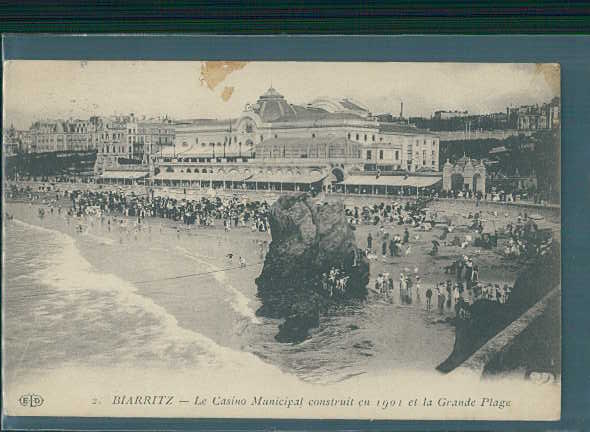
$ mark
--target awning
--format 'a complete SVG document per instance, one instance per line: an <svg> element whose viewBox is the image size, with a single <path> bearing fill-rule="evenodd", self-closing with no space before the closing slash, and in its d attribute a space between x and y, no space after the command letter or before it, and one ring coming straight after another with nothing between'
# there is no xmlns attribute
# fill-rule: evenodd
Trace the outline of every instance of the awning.
<svg viewBox="0 0 590 432"><path fill-rule="evenodd" d="M340 184L352 186L385 186L400 187L404 186L415 187L429 187L443 180L442 177L434 176L387 176L383 175L379 177L373 176L351 176L347 178L342 182Z"/></svg>
<svg viewBox="0 0 590 432"><path fill-rule="evenodd" d="M251 176L251 174L245 174L237 172L223 173L198 173L176 172L168 172L164 171L155 176L153 180L188 181L234 181L241 182Z"/></svg>
<svg viewBox="0 0 590 432"><path fill-rule="evenodd" d="M147 177L149 173L144 171L105 171L100 177L104 179L138 179L142 178Z"/></svg>
<svg viewBox="0 0 590 432"><path fill-rule="evenodd" d="M311 173L313 174L297 175L282 175L262 174L258 174L247 180L248 182L269 183L281 183L286 184L290 183L295 184L310 184L318 182L324 179L327 175L320 173Z"/></svg>

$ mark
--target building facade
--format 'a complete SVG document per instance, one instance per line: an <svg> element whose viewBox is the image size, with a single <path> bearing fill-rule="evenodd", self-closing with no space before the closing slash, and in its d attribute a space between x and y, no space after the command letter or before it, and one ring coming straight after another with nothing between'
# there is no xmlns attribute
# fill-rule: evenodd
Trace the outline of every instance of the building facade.
<svg viewBox="0 0 590 432"><path fill-rule="evenodd" d="M470 191L474 193L481 192L483 195L486 191L486 168L482 161L478 161L464 156L454 164L447 160L443 167L443 183L442 188L446 191Z"/></svg>
<svg viewBox="0 0 590 432"><path fill-rule="evenodd" d="M457 110L453 111L439 110L434 112L434 114L433 118L437 120L446 120L456 118L460 118L467 117L469 116L468 111L459 111Z"/></svg>
<svg viewBox="0 0 590 432"><path fill-rule="evenodd" d="M138 165L147 167L150 159L167 147L172 147L174 143L174 128L171 121L167 119L139 119L133 114L126 116L118 116L106 118L95 117L90 120L94 123L94 141L97 151L97 158L94 171L99 174L106 170L137 166Z"/></svg>
<svg viewBox="0 0 590 432"><path fill-rule="evenodd" d="M253 104L248 104L238 118L225 120L191 120L175 122L175 146L162 156L162 161L168 161L172 158L188 159L200 163L223 159L229 161L265 160L269 162L283 160L308 159L330 161L339 161L344 165L371 172L416 171L438 171L439 137L427 131L418 129L401 122L383 122L372 116L368 109L349 99L319 99L305 106L291 105L278 91L271 87Z"/></svg>
<svg viewBox="0 0 590 432"><path fill-rule="evenodd" d="M352 192L366 190L393 193L407 187L424 188L439 182L441 177L438 173L439 139L437 135L401 122L383 121L372 115L366 107L349 99L319 99L304 106L289 104L282 94L271 87L253 104L248 104L237 118L222 120L195 119L175 122L174 144L151 156L149 160L150 175L147 179L144 172L115 171L107 172L101 177L104 182L130 182L137 181L157 186L243 190L294 191L318 190ZM380 178L377 185L372 184L375 177Z"/></svg>
<svg viewBox="0 0 590 432"><path fill-rule="evenodd" d="M523 106L516 108L509 109L508 113L516 116L517 120L517 130L540 130L555 129L560 127L560 98L554 98L548 103Z"/></svg>

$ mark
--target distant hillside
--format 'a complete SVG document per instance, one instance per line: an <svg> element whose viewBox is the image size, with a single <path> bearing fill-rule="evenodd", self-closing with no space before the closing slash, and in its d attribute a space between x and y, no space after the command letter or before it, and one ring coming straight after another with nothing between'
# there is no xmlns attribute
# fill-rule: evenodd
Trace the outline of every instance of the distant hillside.
<svg viewBox="0 0 590 432"><path fill-rule="evenodd" d="M488 166L488 173L503 176L537 176L539 191L560 191L560 130L554 130L550 131L539 131L530 136L518 135L501 140L495 139L444 141L440 143L439 160L441 170L447 159L453 162L465 155L478 160L486 160L492 162ZM497 152L489 152L493 149L500 150Z"/></svg>

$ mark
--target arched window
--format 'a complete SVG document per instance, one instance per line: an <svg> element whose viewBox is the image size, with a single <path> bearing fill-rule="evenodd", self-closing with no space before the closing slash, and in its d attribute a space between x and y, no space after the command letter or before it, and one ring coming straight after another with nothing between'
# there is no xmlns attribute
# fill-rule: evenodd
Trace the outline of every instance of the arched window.
<svg viewBox="0 0 590 432"><path fill-rule="evenodd" d="M357 142L359 139L359 135L357 132L356 137Z"/></svg>
<svg viewBox="0 0 590 432"><path fill-rule="evenodd" d="M312 133L312 138L315 138L316 137L315 133Z"/></svg>
<svg viewBox="0 0 590 432"><path fill-rule="evenodd" d="M351 133L348 133L347 138L350 139L351 139Z"/></svg>
<svg viewBox="0 0 590 432"><path fill-rule="evenodd" d="M366 143L367 139L367 134L364 134L364 140Z"/></svg>

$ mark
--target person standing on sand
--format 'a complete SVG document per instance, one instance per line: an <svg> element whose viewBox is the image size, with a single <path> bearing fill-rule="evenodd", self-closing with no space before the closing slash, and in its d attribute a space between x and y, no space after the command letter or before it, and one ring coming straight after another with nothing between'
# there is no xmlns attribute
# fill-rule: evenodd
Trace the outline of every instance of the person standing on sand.
<svg viewBox="0 0 590 432"><path fill-rule="evenodd" d="M406 290L406 284L405 277L403 273L401 273L400 276L400 303L403 303L404 297Z"/></svg>
<svg viewBox="0 0 590 432"><path fill-rule="evenodd" d="M373 238L370 232L367 237L367 247L369 250L373 250L372 249Z"/></svg>
<svg viewBox="0 0 590 432"><path fill-rule="evenodd" d="M445 301L446 299L443 291L438 287L437 286L438 294L438 299L439 312L442 314L444 310Z"/></svg>
<svg viewBox="0 0 590 432"><path fill-rule="evenodd" d="M408 275L406 283L407 289L406 299L408 303L411 303L412 299L412 288L413 284L411 275Z"/></svg>
<svg viewBox="0 0 590 432"><path fill-rule="evenodd" d="M459 289L457 285L456 284L453 290L453 297L455 309L456 309L459 302L459 300L461 297L460 292L459 294Z"/></svg>
<svg viewBox="0 0 590 432"><path fill-rule="evenodd" d="M431 307L431 300L433 292L432 291L429 287L426 292L426 307L427 311L430 311Z"/></svg>
<svg viewBox="0 0 590 432"><path fill-rule="evenodd" d="M404 231L403 240L403 244L407 244L409 241L409 233L407 228L405 228Z"/></svg>

